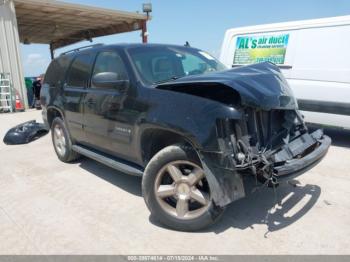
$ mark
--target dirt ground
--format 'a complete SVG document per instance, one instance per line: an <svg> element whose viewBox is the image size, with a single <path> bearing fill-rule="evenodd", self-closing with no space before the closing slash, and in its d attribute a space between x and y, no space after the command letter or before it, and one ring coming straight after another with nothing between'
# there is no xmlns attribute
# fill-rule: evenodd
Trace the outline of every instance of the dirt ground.
<svg viewBox="0 0 350 262"><path fill-rule="evenodd" d="M117 172L92 160L84 159L74 164L66 164L59 161L54 152L49 134L27 145L10 146L0 143L0 254L242 254L350 254L350 131L325 130L334 139L329 153L319 165L297 179L299 183L296 187L289 184L282 185L276 189L276 198L272 189L264 189L246 198L229 205L222 219L215 225L202 232L192 233L177 232L164 228L150 215L141 195L141 179ZM7 130L17 124L28 120L41 118L40 111L32 110L24 113L8 114L0 114L0 134L2 138Z"/></svg>

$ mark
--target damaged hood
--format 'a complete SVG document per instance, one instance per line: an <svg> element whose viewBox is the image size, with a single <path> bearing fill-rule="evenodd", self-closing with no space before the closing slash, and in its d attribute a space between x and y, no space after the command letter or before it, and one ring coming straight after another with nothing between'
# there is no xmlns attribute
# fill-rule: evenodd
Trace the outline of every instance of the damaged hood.
<svg viewBox="0 0 350 262"><path fill-rule="evenodd" d="M241 67L228 70L204 74L199 75L187 76L171 81L157 85L155 88L176 91L176 87L183 87L189 85L193 87L197 85L199 89L204 83L221 84L232 88L240 94L241 103L246 106L257 107L265 110L276 109L297 109L297 103L291 90L279 67L269 62L260 63Z"/></svg>

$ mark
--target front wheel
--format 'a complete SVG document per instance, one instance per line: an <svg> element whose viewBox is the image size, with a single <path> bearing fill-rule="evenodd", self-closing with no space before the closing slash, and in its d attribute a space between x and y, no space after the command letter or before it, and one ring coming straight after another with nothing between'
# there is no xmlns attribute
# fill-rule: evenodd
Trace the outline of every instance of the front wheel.
<svg viewBox="0 0 350 262"><path fill-rule="evenodd" d="M162 223L174 229L184 231L195 231L213 224L220 216L225 209L216 206L212 199L210 188L199 160L194 150L189 147L178 145L172 145L163 149L154 156L146 167L142 183L142 189L144 198L147 205L152 214Z"/></svg>

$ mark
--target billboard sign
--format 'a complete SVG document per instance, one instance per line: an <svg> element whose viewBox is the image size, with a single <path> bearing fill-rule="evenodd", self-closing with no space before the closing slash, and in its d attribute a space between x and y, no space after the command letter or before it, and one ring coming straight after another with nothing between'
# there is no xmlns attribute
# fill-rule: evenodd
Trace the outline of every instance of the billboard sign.
<svg viewBox="0 0 350 262"><path fill-rule="evenodd" d="M263 62L268 61L276 64L283 65L285 61L285 57L289 38L289 34L276 34L272 35L245 36L237 37L233 65L242 65Z"/></svg>

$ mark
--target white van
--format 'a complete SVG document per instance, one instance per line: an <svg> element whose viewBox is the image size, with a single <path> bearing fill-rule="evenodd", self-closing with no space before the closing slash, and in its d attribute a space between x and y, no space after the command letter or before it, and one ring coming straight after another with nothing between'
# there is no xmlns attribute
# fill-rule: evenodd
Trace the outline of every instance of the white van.
<svg viewBox="0 0 350 262"><path fill-rule="evenodd" d="M294 92L306 121L308 122L350 129L350 16L328 18L281 23L235 28L226 31L220 57L221 62L230 67L238 66L265 61L269 61L279 65Z"/></svg>

